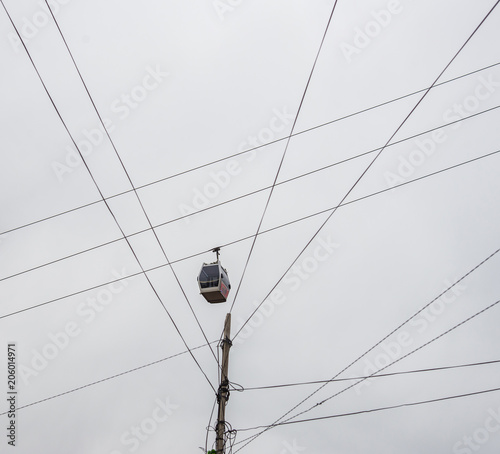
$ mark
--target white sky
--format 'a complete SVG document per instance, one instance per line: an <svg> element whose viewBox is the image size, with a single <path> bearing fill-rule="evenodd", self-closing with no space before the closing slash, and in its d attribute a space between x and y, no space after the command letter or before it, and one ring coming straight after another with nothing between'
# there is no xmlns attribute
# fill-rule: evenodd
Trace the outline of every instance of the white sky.
<svg viewBox="0 0 500 454"><path fill-rule="evenodd" d="M0 9L1 172L0 265L0 359L6 372L8 342L17 343L19 407L16 420L18 453L194 453L203 447L215 394L189 353L149 365L186 350L155 290L191 349L206 342L180 287L180 283L209 341L219 340L225 316L232 304L233 336L278 282L277 291L234 339L229 368L231 381L247 388L332 378L498 249L500 186L500 146L500 10L496 7L415 110L411 111L495 4L494 0L338 1L309 84L308 80L334 4L333 0L175 1L159 2L51 0L55 16L118 153L112 148L44 1L3 0L69 132L55 110L5 11ZM500 448L500 392L493 392L455 400L276 427L243 448L240 452L291 453L497 453ZM440 299L342 373L341 378L362 376L406 355L500 299L500 256L495 254ZM349 389L296 419L323 417L498 388L499 364L378 378ZM384 373L499 360L498 306L494 307L386 369ZM238 431L237 442L258 432L241 430L273 423L319 387L308 385L231 393L226 420ZM198 293L196 276L203 261L212 261L214 246L222 246L221 258L233 285L227 304L209 305ZM207 346L192 351L213 386L217 387L217 362ZM355 383L346 381L327 385L288 416L306 409ZM237 296L234 300L273 182L278 178ZM138 202L138 195L177 277L177 282ZM7 452L7 429L1 429L0 452ZM287 149L286 144L307 85L307 90ZM73 139L85 156L86 166L77 158ZM330 215L361 175L342 207ZM371 165L378 152L392 137L391 143ZM0 413L8 410L5 392ZM473 162L425 177L476 158ZM1 414L3 428L8 426L7 414ZM126 433L139 426L141 435ZM209 450L216 437L209 433Z"/></svg>

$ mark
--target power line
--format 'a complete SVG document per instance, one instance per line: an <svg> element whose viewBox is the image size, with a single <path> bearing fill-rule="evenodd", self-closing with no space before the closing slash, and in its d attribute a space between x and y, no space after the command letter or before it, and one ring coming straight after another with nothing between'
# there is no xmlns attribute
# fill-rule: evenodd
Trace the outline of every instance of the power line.
<svg viewBox="0 0 500 454"><path fill-rule="evenodd" d="M494 364L500 362L500 360L491 360L482 362L458 365L448 366L408 371L397 372L385 374L380 374L376 371L374 375L365 377L354 377L342 379L334 379L322 381L305 382L293 384L275 385L260 387L248 387L243 389L246 391L282 387L321 383L324 382L338 382L369 378L374 378L423 372L444 370L449 369L471 367ZM75 392L122 376L160 363L165 361L182 355L188 353L188 349L184 351L140 366L84 385L31 403L17 408L17 410L23 409L41 403ZM205 344L190 349L195 350L205 347ZM210 343L212 344L219 343L218 339ZM7 412L3 412L0 416L7 414Z"/></svg>
<svg viewBox="0 0 500 454"><path fill-rule="evenodd" d="M332 378L332 380L337 378L348 369L395 333L419 314L441 297L456 285L462 281L468 276L479 268L496 255L500 250L499 248L487 257L452 284L427 304L404 321L395 328L388 334L370 348L360 355ZM324 384L296 405L284 415L276 421L278 421L290 413L301 405L326 386L328 384Z"/></svg>
<svg viewBox="0 0 500 454"><path fill-rule="evenodd" d="M282 422L275 425L277 426L256 426L252 428L237 429L237 431L245 431L269 428L278 426L302 423L322 420L342 417L358 415L405 407L414 406L445 401L455 399L474 396L488 393L500 391L500 388L493 388L484 390L456 395L449 396L421 401L405 403L391 406L381 407L353 412L306 419L301 420Z"/></svg>
<svg viewBox="0 0 500 454"><path fill-rule="evenodd" d="M271 189L272 186L268 186L255 190L203 209L160 223L153 227L156 228L176 222L222 206L233 202L259 193ZM275 186L283 185L304 177L317 173L338 165L369 155L382 149L384 147L378 147L327 165L317 169L292 177L277 183ZM457 124L475 117L481 115L485 114L500 108L500 104L471 115L421 132L393 142L387 145L386 148L390 147L443 128ZM136 235L147 231L150 229L146 229L129 236Z"/></svg>
<svg viewBox="0 0 500 454"><path fill-rule="evenodd" d="M0 282L59 262L97 249L115 243L125 238L121 237L62 257L7 276L0 278ZM246 193L231 199L211 206L189 214L160 223L151 228L154 229L179 221L242 199L262 192L271 188L271 186L267 186L260 189ZM276 186L287 184L298 179L320 172L330 168L353 160L370 154L382 149L379 147L345 159L299 175L290 178L277 183ZM470 119L477 116L485 114L500 108L500 104L458 120L433 128L427 130L399 140L392 143L386 147L390 147L429 133ZM126 236L129 238L150 231L151 227ZM175 263L180 260L170 261L166 261L170 263ZM330 208L324 211L328 211L334 208Z"/></svg>
<svg viewBox="0 0 500 454"><path fill-rule="evenodd" d="M176 262L170 262L167 257L167 262L168 260L169 264L174 263ZM125 235L124 238L122 238L118 240L115 241L118 241L124 239L126 239ZM152 230L153 229L156 228L151 226ZM146 273L148 271L143 271L143 273ZM256 235L253 237L255 238L258 236ZM266 232L262 232L260 233L264 233ZM282 183L277 183L280 184ZM297 134L299 134L298 132ZM290 135L289 137L291 137ZM389 146L388 144L387 146ZM273 186L274 186L274 185L273 184ZM134 188L134 190L135 190L135 189ZM104 199L103 198L103 200L104 200ZM340 205L339 204L339 206L340 206ZM147 215L146 214L146 216L147 216ZM160 245L161 247L161 244ZM166 257L166 256L165 255L165 257ZM233 302L233 304L234 304L234 303ZM22 407L21 406L21 408L22 408Z"/></svg>
<svg viewBox="0 0 500 454"><path fill-rule="evenodd" d="M168 261L168 259L167 257L167 261L170 263L168 264L174 263L172 262ZM127 239L125 238L126 237L122 238L119 240L123 239ZM256 235L253 237L255 238L258 236ZM151 226L152 230L153 229L155 228ZM142 272L145 273L145 271ZM135 189L134 188L134 190L135 190ZM261 231L261 233L262 233L262 232ZM117 241L118 241L118 240L117 239ZM234 304L234 303L233 302L233 304Z"/></svg>
<svg viewBox="0 0 500 454"><path fill-rule="evenodd" d="M273 231L308 219L328 212L335 208L340 208L398 188L403 186L408 185L427 178L438 175L445 172L500 153L500 149L498 150L440 170L388 188L360 197L336 206L307 215L277 226L262 231L258 234L263 235ZM113 280L65 295L33 306L0 316L0 319L6 318L15 315L71 297L115 283L123 279L126 279L142 275L142 271ZM212 250L208 249L170 262L175 263L202 255ZM251 235L221 245L221 247L226 247L253 238ZM163 264L148 269L144 272L150 272L168 266L168 264ZM119 241L124 240L120 237Z"/></svg>
<svg viewBox="0 0 500 454"><path fill-rule="evenodd" d="M357 185L387 147L406 122L431 90L446 71L489 16L498 4L500 0L497 0L494 6L493 6L470 35L439 74L429 88L427 89L419 100L406 116L387 141L385 145L380 150L366 168L356 180L340 201L340 205L344 202ZM236 338L246 324L279 284L294 265L299 258L312 242L323 228L329 221L336 212L338 208L334 208L325 220L320 226L301 251L277 282L265 297L261 303L257 306L250 316L237 332L233 338Z"/></svg>
<svg viewBox="0 0 500 454"><path fill-rule="evenodd" d="M42 264L33 267L16 273L2 278L0 278L0 282L5 281L36 270L52 265L65 260L79 256L91 251L99 249L124 240L126 238L121 237L114 239L86 249L70 254L64 256ZM128 238L129 238L133 235L129 235Z"/></svg>
<svg viewBox="0 0 500 454"><path fill-rule="evenodd" d="M42 218L14 228L9 229L0 233L0 236L8 234L46 221L77 211L97 204L102 203L102 200L96 200L96 201L85 204L65 211ZM115 196L106 198L108 200Z"/></svg>
<svg viewBox="0 0 500 454"><path fill-rule="evenodd" d="M372 197L378 195L391 191L394 189L402 187L430 177L435 176L448 171L480 160L500 153L500 149L493 152L468 160L428 174L381 190L368 194L334 206L294 220L266 230L262 232L263 234L292 224L298 222L326 213L334 209L340 208Z"/></svg>
<svg viewBox="0 0 500 454"><path fill-rule="evenodd" d="M267 143L215 160L157 180L135 187L139 190L180 176L230 159L263 148L272 144L298 136L343 120L378 108L415 95L424 92L428 87L394 98L378 104L329 121ZM102 202L102 200L97 200L41 219L1 232L0 235L6 234L70 213ZM500 65L500 62L498 62L461 75L434 85L434 88L440 86L444 85L496 66ZM108 200L134 191L132 189L112 195L105 199ZM205 210L201 210L186 216L193 215ZM461 119L465 120L475 115ZM446 124L449 125L456 122ZM395 144L400 142L392 142Z"/></svg>
<svg viewBox="0 0 500 454"><path fill-rule="evenodd" d="M380 378L403 375L423 373L457 369L462 368L475 367L500 363L500 360L491 360L493 361L488 361L464 364L438 367L395 372L382 374L375 373L375 375L344 378L340 378L325 380L308 381L302 382L273 385L250 387L244 387L240 391L246 391L263 390L292 387L309 385L327 383L335 383L348 381L361 380L376 378Z"/></svg>
<svg viewBox="0 0 500 454"><path fill-rule="evenodd" d="M238 296L254 247L258 236L270 202L283 164L286 156L291 138L290 135L286 141L285 147L272 185L259 222L256 233L253 237L252 243L236 290L234 298L229 310L229 313L231 313ZM302 106L304 101L320 54L337 5L337 0L335 1L330 15L317 52L303 93L291 129L290 134L293 134Z"/></svg>
<svg viewBox="0 0 500 454"><path fill-rule="evenodd" d="M377 154L365 170L356 181L340 202L341 205L374 163L383 151L395 136L419 105L460 53L497 6L500 0L497 0L493 6L466 40L433 82L402 122L389 139L386 144ZM337 210L335 208L330 215L329 215L303 249L278 281L255 309L247 320L243 324L235 335L233 339L238 335L246 324L268 297L286 275L298 259L317 235L330 219ZM282 416L275 422L278 422L313 395L326 385L326 383L304 400ZM262 431L253 438L247 444L263 433ZM495 254L499 251L497 250Z"/></svg>
<svg viewBox="0 0 500 454"><path fill-rule="evenodd" d="M391 141L407 120L444 73L446 70L452 63L469 41L475 33L497 5L497 2L466 41L439 75L429 89L425 92L421 98L389 139L383 148L378 153L365 170L355 182L354 184L341 201L341 204L345 200L372 165ZM250 259L252 252L266 212L276 184L280 170L284 161L290 140L290 137L287 141L285 149L268 198L261 218L259 224L256 234L254 235L252 244L242 275L240 282L237 289L236 294L230 309L230 313L234 305ZM306 93L324 41L333 15L337 4L337 0L335 2L326 29L312 69L303 95L291 130L292 134L306 94ZM110 134L106 132L125 171L130 181L138 200L151 228L152 228L156 238L167 261L170 262L168 258L149 219L140 199L124 166L114 145L111 140ZM195 314L180 282L173 268L171 262L170 267L189 305L201 329L211 351L213 352L200 324ZM71 53L57 22L46 0L47 7L48 7L59 30L69 52ZM310 241L314 238L322 227L327 223L330 218L336 211L336 208L329 216L325 222L320 228ZM98 114L102 124L105 127L104 123L101 118L92 99L92 103ZM156 291L151 282L146 274L145 275L156 294ZM85 86L85 83L77 67L77 69L79 74ZM158 294L157 295L163 307L165 307ZM127 241L133 253L134 251L127 239ZM236 335L240 332L243 327L242 326ZM90 170L87 165L87 168L90 174ZM76 67L76 63L71 56ZM97 186L97 184L92 176L92 178ZM311 243L309 242L304 249ZM88 94L90 98L90 94L87 89ZM140 263L137 257L136 258L139 264ZM115 217L118 227L118 223ZM141 266L142 271L144 271ZM173 320L171 321L175 324ZM98 189L100 193L99 187ZM112 213L110 209L111 215Z"/></svg>
<svg viewBox="0 0 500 454"><path fill-rule="evenodd" d="M165 361L188 353L188 349L184 351L149 363L148 363L96 381L84 385L25 405L17 408L19 410L75 392L122 376L134 372L147 368ZM385 374L378 374L366 377L354 377L342 379L326 380L329 382L333 381L336 382L349 381L366 378L375 378L416 373L470 367L494 364L500 362L500 360L492 360L483 362L441 367L391 373ZM240 391L247 391L304 385L321 383L324 381L312 381L292 384L276 385L261 387L246 387ZM205 347L206 343L190 349L193 351ZM215 344L220 341L216 340L210 343ZM7 414L7 412L3 412L0 416Z"/></svg>
<svg viewBox="0 0 500 454"><path fill-rule="evenodd" d="M217 402L217 398L215 398L211 413L210 415L208 424L206 428L206 433L205 446L204 453L208 453L208 442L209 434L210 430L216 431L215 430L211 425L212 421L212 419L216 406Z"/></svg>
<svg viewBox="0 0 500 454"><path fill-rule="evenodd" d="M239 448L236 452L237 452L268 430L280 425L287 423L293 419L306 413L334 398L366 380L373 377L376 374L384 370L408 357L439 339L478 316L500 303L500 299L485 308L477 312L471 316L427 342L399 358L396 359L369 376L363 378L329 397L298 413L292 416L280 423L279 421L285 416L289 414L293 409L286 413L272 424L268 426L262 431L237 443L238 444L246 441L247 443ZM305 398L301 403L305 402ZM295 405L294 409L298 407ZM317 392L316 390L313 394Z"/></svg>
<svg viewBox="0 0 500 454"><path fill-rule="evenodd" d="M186 350L167 357L154 361L138 367L127 370L111 376L101 379L61 393L42 399L16 408L16 411L23 409L63 396L76 392L81 390L125 375L160 363L173 358L189 353L189 350ZM206 347L206 343L196 347L191 348L191 351ZM0 416L7 414L9 412L0 413ZM216 341L212 341L211 344L218 342Z"/></svg>
<svg viewBox="0 0 500 454"><path fill-rule="evenodd" d="M209 384L215 393L217 392L194 355L191 351L178 327L149 278L145 272L137 256L128 239L125 235L119 223L105 198L104 197L88 165L78 147L68 127L56 105L42 78L40 73L25 44L23 39L4 4L3 0L0 0L5 11L33 67L55 111L63 126L79 154L90 176L101 198L117 226L123 236L150 286L162 306L167 314L186 347L189 350L192 357Z"/></svg>
<svg viewBox="0 0 500 454"><path fill-rule="evenodd" d="M218 361L209 343L208 339L181 283L170 261L162 244L161 243L141 200L129 174L113 141L99 112L91 94L85 82L66 40L52 10L47 0L45 0L47 7L58 30L72 61L82 83L102 126L103 131L104 131L127 178L131 186L137 200L153 234L162 252L179 287L190 309L215 360ZM135 256L132 246L126 238L127 243ZM148 276L146 277L154 291L153 285ZM159 302L164 305L158 294ZM136 257L137 261L143 270L138 258ZM122 230L123 237L126 237ZM117 224L119 222L115 219Z"/></svg>

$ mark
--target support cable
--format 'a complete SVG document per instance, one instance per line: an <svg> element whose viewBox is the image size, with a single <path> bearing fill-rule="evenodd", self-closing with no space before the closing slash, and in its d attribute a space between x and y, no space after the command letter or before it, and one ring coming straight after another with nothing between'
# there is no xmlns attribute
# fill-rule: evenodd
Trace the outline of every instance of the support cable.
<svg viewBox="0 0 500 454"><path fill-rule="evenodd" d="M317 421L335 418L358 415L382 411L401 408L433 403L474 396L500 391L500 388L492 388L484 390L461 394L414 402L410 402L401 404L364 410L359 411L333 415L311 418L300 420L283 422L279 423L275 426L257 426L250 428L238 429L238 431L245 431L269 428L286 425ZM234 452L239 452L239 448L238 450Z"/></svg>
<svg viewBox="0 0 500 454"><path fill-rule="evenodd" d="M240 384L238 388L233 388L230 390L240 392L249 391L297 386L330 382L338 382L389 377L394 376L440 371L491 365L500 363L500 360L487 361L472 363L413 370L404 371L382 374L378 372L371 376L366 376L313 381L287 384L243 388ZM122 376L131 373L150 367L165 361L189 353L186 349L185 351L133 368L103 379L89 383L85 385L52 396L17 408L16 410L22 409L78 391ZM204 344L191 349L196 350L207 346ZM217 340L210 343L215 344L220 341ZM214 406L218 402L214 398ZM7 414L7 412L3 412L0 416ZM212 410L211 421L214 409ZM215 430L212 426L210 429ZM233 385L233 381L229 384Z"/></svg>
<svg viewBox="0 0 500 454"><path fill-rule="evenodd" d="M238 390L242 392L246 391L265 390L301 386L326 383L335 383L358 380L381 378L404 375L450 370L464 368L491 365L500 363L500 360L494 360L490 361L487 361L463 364L428 368L394 372L390 373L380 374L377 372L373 375L331 379L327 380L321 380L311 381L273 385L249 387L241 387L243 388Z"/></svg>
<svg viewBox="0 0 500 454"><path fill-rule="evenodd" d="M166 307L157 291L153 285L149 277L144 270L139 260L128 239L125 235L115 216L108 203L104 197L89 167L77 145L68 127L56 105L35 64L33 59L26 46L21 35L18 30L10 14L6 8L3 0L0 1L19 39L22 44L31 63L53 107L63 126L79 154L99 194L128 245L131 251L156 297L164 309L184 344L190 353L193 359L209 384L212 389L216 392L214 387L194 355L191 351L177 325ZM211 348L209 349L213 352Z"/></svg>
<svg viewBox="0 0 500 454"><path fill-rule="evenodd" d="M92 382L86 384L52 396L17 407L16 411L20 410L51 400L88 388L117 378L146 368L177 357L189 353L189 349L184 351L180 352L158 360L130 369L96 381ZM192 351L206 347L206 343L190 349ZM0 416L7 414L7 411L0 414ZM212 345L218 341L212 341Z"/></svg>
<svg viewBox="0 0 500 454"><path fill-rule="evenodd" d="M343 373L360 360L404 326L445 294L452 288L478 269L497 254L500 250L499 248L487 257L452 284L432 300L396 327L388 334L363 353L332 377L332 380L336 379ZM325 383L303 399L291 409L277 420L274 422L278 422L296 409L324 388L329 383Z"/></svg>
<svg viewBox="0 0 500 454"><path fill-rule="evenodd" d="M436 78L429 88L425 91L423 95L406 116L387 141L366 168L356 180L340 201L339 206L343 203L380 156L413 113L426 97L431 90L465 47L500 2L500 0L497 0L493 6L446 65ZM335 207L333 210L317 230L282 276L260 304L256 307L251 316L257 311L271 293L291 269L299 258L312 242L323 228L337 211ZM247 320L234 336L235 339L249 320L248 318Z"/></svg>
<svg viewBox="0 0 500 454"><path fill-rule="evenodd" d="M500 153L500 149L490 153L440 170L376 192L368 194L340 205L316 212L259 232L259 236L273 231L320 215L328 212L335 208L340 208L372 197L427 178L438 175L447 171L481 160L485 158L494 156ZM68 298L118 282L123 279L126 279L142 275L142 271L100 284L90 287L32 306L0 316L0 320L15 315ZM187 256L178 259L171 262L174 263L200 256L213 250L209 249ZM221 245L221 247L227 247L252 238L253 234ZM148 269L144 272L150 272L161 268L169 264L163 264ZM253 312L248 319L249 321L253 315ZM122 238L116 241L123 240Z"/></svg>
<svg viewBox="0 0 500 454"><path fill-rule="evenodd" d="M208 454L208 442L209 434L210 430L215 431L215 428L211 426L213 416L216 406L217 402L217 398L215 398L211 413L210 415L208 424L206 430L206 436L205 443L204 454Z"/></svg>
<svg viewBox="0 0 500 454"><path fill-rule="evenodd" d="M211 206L189 214L160 223L150 228L144 229L126 236L126 239L149 231L199 214L265 191L273 186L267 186L262 188ZM16 273L0 278L0 282L59 262L109 245L124 240L123 236L71 254L70 254ZM380 150L382 148L376 148L348 158L296 176L282 181L275 185L278 186L294 181L345 163L370 154ZM428 133L469 119L495 110L500 108L500 104L493 107L466 117L411 136L392 143L387 147L396 145L406 141ZM176 263L183 258L167 262L166 267L171 263ZM335 207L324 210L329 211L335 208ZM268 231L259 232L259 235ZM246 238L252 238L253 235ZM344 206L343 204L336 207ZM102 204L102 201L97 202Z"/></svg>
<svg viewBox="0 0 500 454"><path fill-rule="evenodd" d="M178 277L155 230L140 198L134 184L114 143L107 129L98 109L83 77L71 51L63 33L47 0L45 0L46 5L57 28L75 68L89 98L102 126L102 128L107 137L122 168L126 176L150 228L160 248L181 291L186 301L211 352L216 362L217 359L200 322ZM132 245L127 241L130 249L133 250ZM124 237L126 235L122 232ZM148 280L151 285L153 284ZM161 304L163 304L160 299Z"/></svg>
<svg viewBox="0 0 500 454"><path fill-rule="evenodd" d="M248 256L246 260L240 280L237 287L233 301L229 310L229 313L231 313L237 299L253 250L258 236L272 196L283 164L288 150L289 144L299 116L309 86L327 34L331 22L337 5L338 0L335 1L330 15L321 41L311 70L296 114L292 126L288 139L286 140L286 144L272 185L261 217L255 234L252 241Z"/></svg>
<svg viewBox="0 0 500 454"><path fill-rule="evenodd" d="M215 164L256 150L281 141L301 135L345 119L356 116L363 113L423 92L428 88L424 88L413 92L384 102L330 121L284 137L243 151L196 167L188 169L182 172L153 181L136 187L136 191L177 177ZM97 200L80 206L16 227L0 232L0 236L61 216L82 209L95 205L102 202L102 200ZM444 85L457 80L485 70L500 65L500 62L469 72L437 84L433 87ZM482 113L488 112L489 109L441 126L444 127L462 121L466 120ZM108 200L133 192L132 189L109 196L105 199ZM170 222L194 215L204 210L200 210L195 212L168 222ZM331 164L331 166L345 162L340 160L338 163ZM389 146L402 142L398 141L390 144ZM429 132L435 130L433 129L426 131ZM417 136L407 137L409 139ZM267 187L262 190L271 188ZM277 185L284 183L280 182Z"/></svg>
<svg viewBox="0 0 500 454"><path fill-rule="evenodd" d="M268 430L283 424L287 423L296 418L310 411L350 389L358 385L369 378L410 356L443 337L478 316L491 309L500 303L500 300L493 303L481 310L437 336L406 354L401 357L396 359L390 363L376 371L368 377L363 378L355 383L328 397L308 408L292 416L281 422L282 419L292 411L289 411L273 423L260 432L246 439L240 441L239 443L247 442L236 451L237 452Z"/></svg>

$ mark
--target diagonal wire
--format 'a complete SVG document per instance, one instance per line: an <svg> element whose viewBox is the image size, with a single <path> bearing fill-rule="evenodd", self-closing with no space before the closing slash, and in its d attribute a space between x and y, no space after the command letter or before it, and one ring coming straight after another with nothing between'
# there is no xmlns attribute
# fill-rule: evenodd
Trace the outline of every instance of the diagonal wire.
<svg viewBox="0 0 500 454"><path fill-rule="evenodd" d="M63 41L86 92L98 117L104 131L124 171L144 215L166 260L170 265L170 269L190 309L215 360L218 361L212 348L197 316L181 283L176 273L154 228L139 196L137 191L118 151L108 131L97 107L77 64L61 29L47 0L44 0ZM132 249L131 243L128 243L131 249Z"/></svg>
<svg viewBox="0 0 500 454"><path fill-rule="evenodd" d="M49 397L17 408L16 410L22 409L78 391L122 376L131 373L150 367L165 361L182 355L189 352L186 350L181 352L122 372L84 385ZM365 379L381 378L400 375L438 371L461 368L472 367L496 364L500 362L500 360L493 360L475 363L463 364L423 369L380 374L376 371L375 375L363 377L352 377L343 379L325 380L329 382L338 382ZM322 381L308 382L260 387L246 387L240 391L247 391L265 389L321 383ZM192 348L193 351L207 346L205 344ZM215 344L220 341L217 340L210 343ZM7 414L7 412L3 412L0 416Z"/></svg>
<svg viewBox="0 0 500 454"><path fill-rule="evenodd" d="M458 50L453 56L419 100L406 116L387 141L385 145L380 150L366 168L356 180L340 201L339 206L343 203L377 160L406 122L426 97L431 90L461 52L486 20L500 2L500 0L497 0L493 6ZM290 270L299 258L337 211L335 207L333 210L310 239L289 267L259 305L255 309L250 316L240 328L233 338L236 338L246 324Z"/></svg>
<svg viewBox="0 0 500 454"><path fill-rule="evenodd" d="M272 144L298 136L343 120L395 102L415 95L423 92L428 88L424 88L413 92L378 104L329 121L275 140L214 161L209 162L186 170L136 187L139 190L159 183L200 169L265 147ZM47 217L0 232L0 236L58 217L102 202L101 200L97 200ZM461 75L436 84L434 87L441 86L457 80L499 65L499 62ZM105 199L108 200L133 192L131 189L110 196ZM173 221L194 215L205 210L203 209L179 218L173 220ZM478 114L474 114L456 121L458 122L468 119ZM401 141L391 142L390 146ZM445 126L455 123L455 121L444 125ZM279 186L282 182L276 184ZM480 114L487 111L479 112Z"/></svg>
<svg viewBox="0 0 500 454"><path fill-rule="evenodd" d="M2 3L3 5L3 2ZM5 6L4 7L5 9ZM134 190L135 192L135 189ZM167 258L167 260L168 260L168 259Z"/></svg>
<svg viewBox="0 0 500 454"><path fill-rule="evenodd" d="M277 187L291 182L331 168L374 153L383 149L383 147L378 147L327 165L289 178L281 181L274 185ZM271 185L244 194L199 210L155 225L155 228L167 225L211 210L256 194L273 188ZM494 111L500 108L500 104L476 113L463 118L437 126L390 143L384 148L388 148L429 133L452 125L461 123L472 118ZM134 235L145 232L149 229L133 234Z"/></svg>
<svg viewBox="0 0 500 454"><path fill-rule="evenodd" d="M292 383L288 383L275 385L244 387L240 391L249 391L275 389L326 383L335 383L349 381L366 379L383 378L396 376L432 372L480 366L496 364L500 363L500 360L490 360L492 361L487 361L454 365L412 370L400 371L390 373L380 374L376 371L373 375L367 376L362 376L342 378L338 378L326 380L320 380Z"/></svg>
<svg viewBox="0 0 500 454"><path fill-rule="evenodd" d="M360 355L343 369L332 377L332 381L337 378L362 358L372 351L414 318L449 291L453 287L461 282L491 259L498 253L500 252L500 248L499 248L480 262L452 284L427 304L401 323L385 336L370 348ZM276 423L285 417L325 387L329 383L325 383L302 400L275 422Z"/></svg>
<svg viewBox="0 0 500 454"><path fill-rule="evenodd" d="M275 187L288 149L292 134L294 130L309 86L320 54L337 5L338 0L335 1L330 15L321 41L317 53L305 87L290 133L286 141L285 148L272 185L258 226L257 231L253 238L249 253L245 263L243 271L231 306L229 312L231 313L237 298L255 245L258 236L273 193Z"/></svg>
<svg viewBox="0 0 500 454"><path fill-rule="evenodd" d="M7 276L0 278L0 282L59 262L123 240L123 236L92 247L59 258ZM267 190L272 186L267 186L257 190L241 195L189 214L160 223L152 227L154 229L176 222L222 206ZM378 151L382 148L376 148L357 155L326 165L322 167L290 178L277 183L276 186L287 184L294 181L328 169L373 153ZM500 104L463 118L413 135L393 142L386 147L390 147L439 129L463 122L477 116L485 114L500 108ZM152 228L147 228L126 236L129 238L150 231ZM176 263L179 259L169 262ZM102 204L102 201L97 202ZM325 211L330 211L332 208Z"/></svg>
<svg viewBox="0 0 500 454"><path fill-rule="evenodd" d="M67 125L58 109L35 64L10 14L6 8L3 0L0 1L21 43L22 43L28 57L43 87L63 126L79 154L99 194L128 245L138 264L157 298L167 314L186 347L189 351L193 359L211 387L216 393L215 389L196 358L191 351L177 325L166 307L157 291L153 285L149 277L145 272L127 237L125 235L110 207L108 203L105 199L95 179L77 145Z"/></svg>
<svg viewBox="0 0 500 454"><path fill-rule="evenodd" d="M217 402L217 398L215 398L211 413L210 415L208 424L206 429L205 448L204 452L207 453L208 453L208 442L209 434L210 430L214 430L211 425L214 412Z"/></svg>
<svg viewBox="0 0 500 454"><path fill-rule="evenodd" d="M308 412L330 400L368 379L380 372L399 362L436 341L480 315L496 306L500 303L500 300L493 303L481 310L437 336L427 342L388 364L369 376L363 378L329 397L298 413L279 423L283 416L260 432L239 442L240 443L247 441L247 443L239 448L236 452L242 449L256 438L270 429L288 422ZM286 415L290 413L291 412L287 412Z"/></svg>
<svg viewBox="0 0 500 454"><path fill-rule="evenodd" d="M468 43L497 6L500 0L497 0L492 7L473 31L444 68L440 73L435 80L412 109L389 139L386 145L387 146L402 127L411 115L417 108L425 98L430 91ZM334 209L303 249L284 274L278 281L271 291L267 294L263 300L256 308L253 312L250 317L257 311L274 289L288 272L292 266L321 230L337 210L338 209ZM344 201L363 177L383 151L385 148L384 146L377 154L365 170L355 182L351 189L346 194L340 203L344 202ZM245 325L250 319L249 317L244 324L240 328L233 339L239 334ZM291 410L274 422L278 422L295 409L297 406ZM251 441L258 437L262 432L255 436ZM306 400L316 393L319 389L306 399ZM496 254L500 249L495 252L492 255ZM304 399L299 405L305 401ZM326 384L321 386L326 386Z"/></svg>
<svg viewBox="0 0 500 454"><path fill-rule="evenodd" d="M279 423L275 426L257 426L250 428L238 429L238 431L247 431L274 427L279 426L323 420L371 413L388 410L414 406L427 404L462 398L480 395L500 391L500 388L490 388L490 389L448 396L420 401L413 402L409 402L401 404L358 411L340 414L331 415L300 420Z"/></svg>
<svg viewBox="0 0 500 454"><path fill-rule="evenodd" d="M448 171L483 159L489 157L500 154L500 149L498 150L454 165L437 171L376 192L365 195L336 206L325 209L262 231L258 235L262 235L311 218L331 211L332 209L347 206L372 197L428 178ZM71 293L33 306L0 316L0 319L5 318L25 312L63 299L81 294L88 291L96 289L118 282L123 279L126 279L142 275L143 272L137 272L126 276ZM209 249L180 258L170 263L175 263L193 258L204 254L212 250ZM221 247L227 247L237 243L251 239L254 235L250 235L221 245ZM168 264L163 264L148 269L144 272L149 272L168 266ZM116 241L122 241L122 238Z"/></svg>
<svg viewBox="0 0 500 454"><path fill-rule="evenodd" d="M185 354L189 353L189 349L184 351L180 352L158 360L130 369L96 381L92 382L86 384L52 396L17 407L16 411L23 409L51 400L88 388L117 378L146 368L177 357ZM201 348L206 347L206 344L203 344L196 347L191 348L191 351L197 350ZM7 414L9 412L0 413L0 416ZM218 342L216 341L212 341L211 344Z"/></svg>

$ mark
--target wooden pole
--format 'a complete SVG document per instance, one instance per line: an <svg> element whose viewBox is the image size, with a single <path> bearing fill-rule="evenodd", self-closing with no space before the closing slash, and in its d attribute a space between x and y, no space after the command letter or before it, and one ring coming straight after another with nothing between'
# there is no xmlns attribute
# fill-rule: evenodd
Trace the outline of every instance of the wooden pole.
<svg viewBox="0 0 500 454"><path fill-rule="evenodd" d="M224 438L225 426L225 408L229 395L228 364L229 354L229 350L231 346L230 336L231 314L229 313L225 317L224 332L224 337L222 341L222 359L221 382L219 386L218 397L218 416L216 442L216 454L225 454Z"/></svg>

